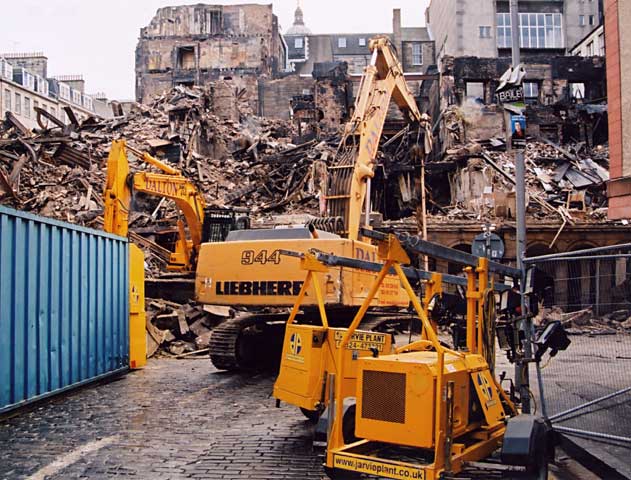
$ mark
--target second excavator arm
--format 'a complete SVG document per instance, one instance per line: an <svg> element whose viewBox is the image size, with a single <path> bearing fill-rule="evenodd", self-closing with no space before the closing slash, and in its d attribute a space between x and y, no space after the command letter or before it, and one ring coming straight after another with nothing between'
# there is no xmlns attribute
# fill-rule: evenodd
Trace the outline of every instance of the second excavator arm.
<svg viewBox="0 0 631 480"><path fill-rule="evenodd" d="M178 219L178 239L174 252L172 252L168 268L175 271L194 270L193 263L201 246L205 204L202 196L192 183L177 170L146 153L141 152L131 147L123 140L115 140L112 145L108 159L106 185L104 195L105 210L104 217L104 231L127 237L131 200L134 191L172 199L183 214L189 229L190 240L187 239L184 223ZM142 171L131 174L127 154L128 150L146 163L159 169L164 173L155 173Z"/></svg>

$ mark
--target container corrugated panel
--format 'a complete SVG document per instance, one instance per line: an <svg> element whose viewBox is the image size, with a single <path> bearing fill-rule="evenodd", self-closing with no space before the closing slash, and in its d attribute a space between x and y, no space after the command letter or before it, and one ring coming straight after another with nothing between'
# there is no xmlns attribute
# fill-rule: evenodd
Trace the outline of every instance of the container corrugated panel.
<svg viewBox="0 0 631 480"><path fill-rule="evenodd" d="M129 356L128 245L125 238L0 207L0 413L44 397L127 369Z"/></svg>

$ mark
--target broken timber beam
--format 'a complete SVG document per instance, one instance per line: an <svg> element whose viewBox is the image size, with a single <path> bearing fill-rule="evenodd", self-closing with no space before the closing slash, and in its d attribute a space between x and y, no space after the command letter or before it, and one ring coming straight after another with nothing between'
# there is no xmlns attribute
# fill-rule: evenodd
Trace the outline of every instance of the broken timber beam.
<svg viewBox="0 0 631 480"><path fill-rule="evenodd" d="M539 136L538 139L544 143L552 147L560 153L562 154L568 159L574 162L578 162L578 158L577 157L561 147L557 144L546 138Z"/></svg>
<svg viewBox="0 0 631 480"><path fill-rule="evenodd" d="M19 131L22 136L26 137L30 137L32 134L31 130L21 123L14 114L10 112L6 112L6 121Z"/></svg>
<svg viewBox="0 0 631 480"><path fill-rule="evenodd" d="M46 129L48 127L44 123L42 117L46 118L47 120L51 122L58 127L63 129L66 125L46 110L40 107L34 107L34 109L37 114L37 123L42 129Z"/></svg>
<svg viewBox="0 0 631 480"><path fill-rule="evenodd" d="M82 152L65 143L61 143L54 153L53 158L66 164L72 166L80 166L87 170L91 169L91 161L89 157Z"/></svg>
<svg viewBox="0 0 631 480"><path fill-rule="evenodd" d="M71 124L73 126L77 128L80 126L79 121L74 112L70 106L64 106L63 108L66 113Z"/></svg>

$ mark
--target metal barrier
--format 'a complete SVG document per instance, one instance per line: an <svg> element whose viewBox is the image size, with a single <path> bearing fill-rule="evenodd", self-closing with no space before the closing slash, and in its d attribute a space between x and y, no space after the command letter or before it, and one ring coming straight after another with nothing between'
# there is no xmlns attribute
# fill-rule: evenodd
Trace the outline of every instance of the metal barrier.
<svg viewBox="0 0 631 480"><path fill-rule="evenodd" d="M129 363L129 332L128 243L124 238L0 207L0 413L96 379L126 370Z"/></svg>
<svg viewBox="0 0 631 480"><path fill-rule="evenodd" d="M565 326L572 342L567 350L550 359L546 354L542 362L539 389L544 393L541 406L556 430L567 435L614 443L620 446L631 448L631 244L592 249L526 259L525 264L534 268L534 287L542 301L543 308L536 319L543 324L557 320Z"/></svg>

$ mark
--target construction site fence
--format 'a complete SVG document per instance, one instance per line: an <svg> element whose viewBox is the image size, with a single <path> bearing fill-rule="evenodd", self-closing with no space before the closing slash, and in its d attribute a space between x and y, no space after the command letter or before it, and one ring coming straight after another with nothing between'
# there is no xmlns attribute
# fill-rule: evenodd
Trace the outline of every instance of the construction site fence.
<svg viewBox="0 0 631 480"><path fill-rule="evenodd" d="M526 259L525 263L534 276L534 290L540 298L540 310L534 321L538 334L552 321L561 321L572 343L567 348L551 358L547 352L540 363L540 381L538 387L543 396L538 395L539 407L552 422L555 429L564 435L611 443L631 450L631 243Z"/></svg>
<svg viewBox="0 0 631 480"><path fill-rule="evenodd" d="M128 244L126 239L101 232L0 207L0 414L59 392L127 370L129 361L129 331Z"/></svg>

